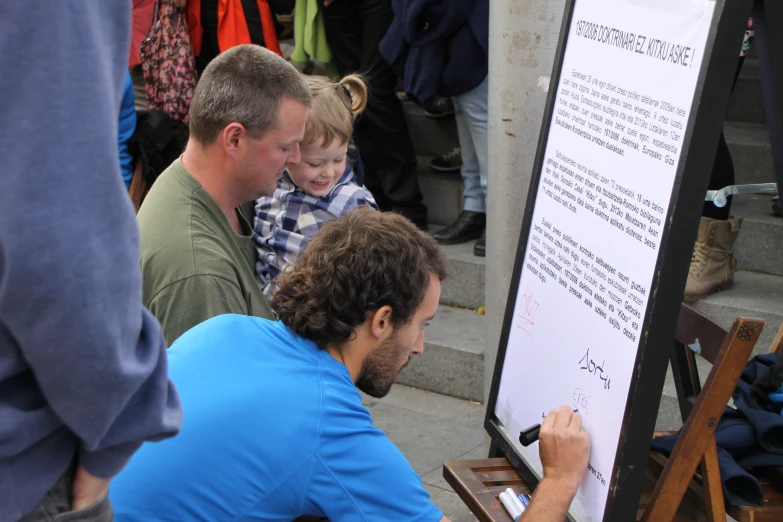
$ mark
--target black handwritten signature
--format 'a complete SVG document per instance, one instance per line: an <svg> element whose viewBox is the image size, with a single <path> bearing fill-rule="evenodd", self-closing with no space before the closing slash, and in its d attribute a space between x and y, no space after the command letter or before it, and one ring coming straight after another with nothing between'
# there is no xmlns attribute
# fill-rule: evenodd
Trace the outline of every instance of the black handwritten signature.
<svg viewBox="0 0 783 522"><path fill-rule="evenodd" d="M604 389L610 389L610 379L607 373L606 376L604 372L605 358L600 365L596 364L594 360L589 357L589 347L586 353L579 362L581 364L580 369L586 370L590 373L598 376L604 383Z"/></svg>

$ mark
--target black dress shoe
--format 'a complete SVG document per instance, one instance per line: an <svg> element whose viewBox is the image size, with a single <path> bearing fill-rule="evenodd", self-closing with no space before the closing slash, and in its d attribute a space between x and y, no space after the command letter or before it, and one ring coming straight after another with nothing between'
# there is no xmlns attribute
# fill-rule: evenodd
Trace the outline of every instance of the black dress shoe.
<svg viewBox="0 0 783 522"><path fill-rule="evenodd" d="M430 161L430 169L437 172L460 172L462 165L461 150L458 146L451 151L435 158Z"/></svg>
<svg viewBox="0 0 783 522"><path fill-rule="evenodd" d="M486 253L486 231L483 231L481 237L477 241L474 246L473 252L474 256L481 257L485 257Z"/></svg>
<svg viewBox="0 0 783 522"><path fill-rule="evenodd" d="M455 108L451 99L447 97L438 97L425 111L426 116L437 119L455 114Z"/></svg>
<svg viewBox="0 0 783 522"><path fill-rule="evenodd" d="M476 212L463 210L454 224L439 231L432 235L441 245L456 244L466 242L480 237L485 229L486 223L486 214L481 212Z"/></svg>

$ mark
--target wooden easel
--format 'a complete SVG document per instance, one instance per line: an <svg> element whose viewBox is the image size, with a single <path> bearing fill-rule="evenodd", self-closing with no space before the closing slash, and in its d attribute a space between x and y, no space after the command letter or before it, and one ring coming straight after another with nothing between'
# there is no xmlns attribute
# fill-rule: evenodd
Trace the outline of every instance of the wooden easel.
<svg viewBox="0 0 783 522"><path fill-rule="evenodd" d="M672 359L681 407L687 420L672 454L668 459L661 454L651 453L636 519L640 521L714 522L726 520L714 435L714 431L764 326L764 320L737 318L728 332L684 303L681 308L675 339L675 349ZM465 461L449 461L444 464L443 476L481 522L504 522L512 520L498 500L498 495L508 487L519 493L529 494L532 489L504 457ZM765 491L765 506L731 508L729 514L741 522L783 521L783 492L775 488L764 475L768 470L749 470L760 479ZM687 348L697 340L701 349L701 355L714 366L702 388L699 383L693 350ZM783 347L783 324L770 350L779 353Z"/></svg>

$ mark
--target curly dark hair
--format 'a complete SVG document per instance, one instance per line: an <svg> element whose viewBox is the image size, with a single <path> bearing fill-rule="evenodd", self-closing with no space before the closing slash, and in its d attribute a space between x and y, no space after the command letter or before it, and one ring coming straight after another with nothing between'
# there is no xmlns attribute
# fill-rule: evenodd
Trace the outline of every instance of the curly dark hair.
<svg viewBox="0 0 783 522"><path fill-rule="evenodd" d="M359 208L325 224L322 229L308 244L299 260L277 277L278 290L272 297L272 306L283 323L300 336L312 340L323 350L330 345L338 347L352 338L354 328L366 321L367 315L386 305L392 308L391 322L394 327L407 324L423 301L432 273L441 281L448 277L447 259L436 241L405 218L397 214L377 212L367 208Z"/></svg>

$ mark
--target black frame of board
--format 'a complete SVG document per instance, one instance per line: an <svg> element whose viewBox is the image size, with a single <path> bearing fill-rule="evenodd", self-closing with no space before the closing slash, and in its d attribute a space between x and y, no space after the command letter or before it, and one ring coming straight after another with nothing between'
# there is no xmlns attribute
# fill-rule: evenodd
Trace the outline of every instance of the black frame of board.
<svg viewBox="0 0 783 522"><path fill-rule="evenodd" d="M676 173L647 306L639 337L639 344L614 466L611 474L604 522L635 520L649 450L686 279L708 183L730 95L741 46L753 0L716 0L715 10L708 35L690 114L683 140L682 151ZM505 456L524 479L534 486L540 480L504 434L495 412L501 376L526 249L562 67L576 0L566 0L565 8L535 160L517 251L485 419L485 428L492 439L490 457Z"/></svg>

